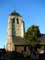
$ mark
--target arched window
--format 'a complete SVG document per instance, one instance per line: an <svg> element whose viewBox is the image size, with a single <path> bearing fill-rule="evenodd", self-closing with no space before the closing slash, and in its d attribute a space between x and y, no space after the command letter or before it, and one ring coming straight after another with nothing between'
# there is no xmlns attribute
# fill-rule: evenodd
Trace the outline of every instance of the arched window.
<svg viewBox="0 0 45 60"><path fill-rule="evenodd" d="M19 24L19 19L17 17L17 24Z"/></svg>
<svg viewBox="0 0 45 60"><path fill-rule="evenodd" d="M13 18L12 21L12 35L14 38L15 34L15 18Z"/></svg>

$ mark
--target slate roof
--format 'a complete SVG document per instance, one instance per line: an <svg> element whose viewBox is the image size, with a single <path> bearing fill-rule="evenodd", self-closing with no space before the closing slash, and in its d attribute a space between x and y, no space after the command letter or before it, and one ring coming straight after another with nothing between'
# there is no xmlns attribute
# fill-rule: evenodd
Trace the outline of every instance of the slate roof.
<svg viewBox="0 0 45 60"><path fill-rule="evenodd" d="M45 34L41 34L40 40L40 44L45 44Z"/></svg>
<svg viewBox="0 0 45 60"><path fill-rule="evenodd" d="M9 15L14 16L21 16L18 12L14 11Z"/></svg>
<svg viewBox="0 0 45 60"><path fill-rule="evenodd" d="M30 45L30 44L25 42L25 39L24 39L20 37L16 37L14 41L15 41L15 45ZM40 42L40 44L45 44L45 34L41 34L41 37L39 38Z"/></svg>
<svg viewBox="0 0 45 60"><path fill-rule="evenodd" d="M13 44L18 45L25 45L25 41L24 38L18 37L16 37L14 41L15 43Z"/></svg>
<svg viewBox="0 0 45 60"><path fill-rule="evenodd" d="M4 51L6 49L0 48L0 51Z"/></svg>

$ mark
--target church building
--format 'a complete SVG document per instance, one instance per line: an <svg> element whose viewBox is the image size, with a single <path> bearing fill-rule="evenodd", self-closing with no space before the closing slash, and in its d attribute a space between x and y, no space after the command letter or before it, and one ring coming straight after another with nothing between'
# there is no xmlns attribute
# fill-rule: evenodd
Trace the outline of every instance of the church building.
<svg viewBox="0 0 45 60"><path fill-rule="evenodd" d="M9 52L15 51L21 53L25 51L25 53L26 51L28 55L30 51L30 50L29 48L30 44L26 43L24 37L25 29L25 25L21 15L17 12L15 11L14 11L9 15L8 19L8 23L7 34L6 47L6 51L11 51ZM45 49L45 34L41 34L41 37L38 39L40 39L40 43L39 46L40 44L43 48L44 51Z"/></svg>
<svg viewBox="0 0 45 60"><path fill-rule="evenodd" d="M23 51L27 49L28 50L27 44L25 42L24 35L25 29L25 25L21 15L15 11L14 11L9 15L8 20L8 25L7 34L6 47L6 51L16 51L21 53Z"/></svg>

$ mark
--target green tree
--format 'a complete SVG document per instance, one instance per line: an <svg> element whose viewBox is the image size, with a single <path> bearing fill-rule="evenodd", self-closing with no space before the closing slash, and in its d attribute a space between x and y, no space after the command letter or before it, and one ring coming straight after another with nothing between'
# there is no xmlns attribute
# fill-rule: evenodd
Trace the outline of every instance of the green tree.
<svg viewBox="0 0 45 60"><path fill-rule="evenodd" d="M40 31L38 26L34 25L32 25L32 26L28 28L26 33L25 34L25 41L30 44L34 46L35 44L40 43L39 37L41 36Z"/></svg>

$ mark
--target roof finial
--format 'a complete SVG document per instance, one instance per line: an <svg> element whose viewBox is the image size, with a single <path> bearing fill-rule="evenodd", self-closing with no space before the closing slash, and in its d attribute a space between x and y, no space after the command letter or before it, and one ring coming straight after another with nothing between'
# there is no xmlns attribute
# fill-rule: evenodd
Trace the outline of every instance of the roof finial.
<svg viewBox="0 0 45 60"><path fill-rule="evenodd" d="M16 12L15 8L13 11L14 12Z"/></svg>

